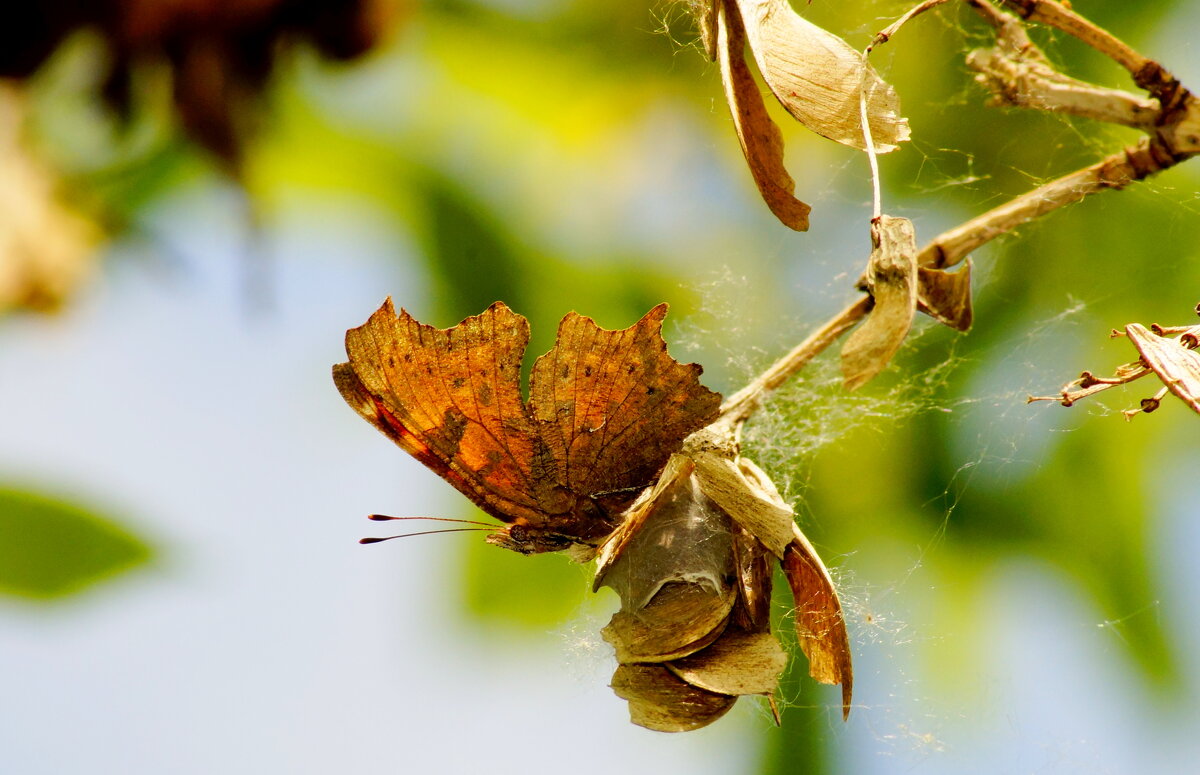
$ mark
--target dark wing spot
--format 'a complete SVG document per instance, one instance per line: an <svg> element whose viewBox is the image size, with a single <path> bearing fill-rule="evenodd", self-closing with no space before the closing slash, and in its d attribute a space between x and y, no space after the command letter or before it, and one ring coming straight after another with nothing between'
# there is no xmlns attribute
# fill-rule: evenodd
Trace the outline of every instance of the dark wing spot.
<svg viewBox="0 0 1200 775"><path fill-rule="evenodd" d="M465 381L463 377L457 377L452 380L452 384L455 389L461 388Z"/></svg>
<svg viewBox="0 0 1200 775"><path fill-rule="evenodd" d="M585 377L590 377L592 374L593 370L591 366L586 366L584 372L585 373Z"/></svg>

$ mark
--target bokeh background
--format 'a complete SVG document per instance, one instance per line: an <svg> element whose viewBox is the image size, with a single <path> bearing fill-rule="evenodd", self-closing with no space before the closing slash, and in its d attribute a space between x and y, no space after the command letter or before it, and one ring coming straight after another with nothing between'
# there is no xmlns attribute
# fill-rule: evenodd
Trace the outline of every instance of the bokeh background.
<svg viewBox="0 0 1200 775"><path fill-rule="evenodd" d="M362 548L369 512L473 518L465 500L355 416L333 390L328 368L343 357L342 336L390 294L419 318L445 327L501 298L532 321L531 355L548 349L558 319L571 308L618 328L666 299L672 354L705 364L705 383L728 393L848 300L868 253L869 181L865 158L784 123L798 195L815 206L809 234L788 232L759 203L732 132L715 67L704 60L680 5L539 0L390 3L361 49L338 49L312 30L270 41L274 67L257 97L192 105L235 104L236 143L177 106L187 57L176 58L176 102L163 61L136 61L124 100L101 101L111 50L96 27L60 34L6 105L2 226L4 278L0 347L0 771L11 773L475 772L834 773L1187 772L1200 755L1200 420L1178 401L1126 423L1119 413L1153 390L1140 384L1068 408L1023 403L1027 393L1051 393L1084 368L1104 371L1134 356L1106 333L1131 321L1188 324L1200 294L1200 168L1186 164L1147 183L1071 206L977 252L976 327L966 336L924 325L893 367L855 397L838 390L834 362L814 365L749 428L746 452L777 477L843 588L856 660L855 710L843 725L836 690L807 683L801 656L784 687L782 728L751 698L710 728L672 737L635 728L607 684L613 658L597 634L617 601L587 594L588 570L555 556L525 558L485 546L477 534L430 536ZM882 161L886 211L914 218L921 242L983 209L1133 141L1132 132L988 107L962 56L988 39L971 14L953 4L910 25L875 57L900 92L915 140ZM1075 7L1200 86L1200 6L1181 0L1077 0ZM864 0L801 9L859 48L906 3ZM1052 55L1082 77L1126 87L1117 67L1059 35L1039 35Z"/></svg>

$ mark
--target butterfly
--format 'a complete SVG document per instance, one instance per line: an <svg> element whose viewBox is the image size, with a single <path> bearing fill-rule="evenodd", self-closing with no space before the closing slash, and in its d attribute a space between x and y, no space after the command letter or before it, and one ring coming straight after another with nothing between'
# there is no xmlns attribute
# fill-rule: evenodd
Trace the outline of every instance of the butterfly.
<svg viewBox="0 0 1200 775"><path fill-rule="evenodd" d="M397 314L389 297L364 325L346 331L347 362L333 366L334 381L344 399L361 416L505 526L488 536L487 542L525 554L573 549L586 556L620 524L621 514L656 477L687 436L716 419L721 396L699 384L700 365L678 363L668 353L660 331L668 306L660 303L630 328L606 331L589 318L573 312L562 318L554 346L532 367L528 401L520 393L521 365L529 339L529 322L500 302L446 330L420 323L403 309Z"/></svg>

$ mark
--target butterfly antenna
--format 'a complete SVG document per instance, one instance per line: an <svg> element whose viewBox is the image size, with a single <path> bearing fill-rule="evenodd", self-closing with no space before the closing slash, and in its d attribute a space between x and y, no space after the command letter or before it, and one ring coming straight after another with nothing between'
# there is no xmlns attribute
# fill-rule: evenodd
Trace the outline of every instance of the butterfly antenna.
<svg viewBox="0 0 1200 775"><path fill-rule="evenodd" d="M454 528L415 532L383 537L367 537L359 540L359 544L372 544L399 538L445 533L479 531L490 530L494 528L474 527L466 528Z"/></svg>
<svg viewBox="0 0 1200 775"><path fill-rule="evenodd" d="M423 520L447 522L464 524L479 525L492 529L498 526L491 523L470 520L445 518L426 516L409 516L399 517L380 514L370 514L367 518L374 521L392 521Z"/></svg>

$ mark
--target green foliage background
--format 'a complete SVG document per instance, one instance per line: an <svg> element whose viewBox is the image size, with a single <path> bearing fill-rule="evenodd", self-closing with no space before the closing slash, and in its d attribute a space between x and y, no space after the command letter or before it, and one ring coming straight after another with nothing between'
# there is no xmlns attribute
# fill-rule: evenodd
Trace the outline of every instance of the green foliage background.
<svg viewBox="0 0 1200 775"><path fill-rule="evenodd" d="M797 235L776 224L756 199L722 103L718 73L697 52L679 6L581 2L508 4L460 1L421 5L388 48L351 70L330 68L303 54L270 94L267 126L249 153L246 184L258 217L267 219L292 196L328 196L369 203L403 226L430 281L431 295L403 303L419 317L445 326L502 298L533 323L532 355L547 350L560 315L575 308L610 327L627 325L660 300L672 302L672 353L705 364L708 385L728 392L846 301L866 255L869 187L864 160L789 125L789 160L801 197L814 204L812 233ZM1030 564L1083 596L1092 622L1119 622L1118 649L1146 688L1146 704L1166 713L1191 687L1179 668L1182 645L1162 617L1144 611L1164 599L1153 550L1165 497L1161 464L1196 460L1197 419L1176 402L1127 424L1114 413L1142 397L1138 389L1072 409L1022 404L1027 392L1052 392L1083 368L1106 369L1133 356L1106 331L1132 321L1182 324L1200 297L1200 220L1197 216L1197 170L1187 165L1129 191L1102 195L1043 219L977 253L976 327L966 336L928 327L887 374L857 397L840 393L828 364L813 369L775 401L749 435L747 451L790 488L806 531L844 578L858 652L897 648L883 618L937 634L914 649L918 662L968 705L977 661L998 657L980 644L989 626L988 590L1015 565ZM885 210L914 218L921 242L978 211L1133 141L1131 132L988 107L962 62L966 47L985 43L984 31L967 12L950 7L915 22L877 55L877 65L898 88L915 137L911 146L883 160ZM37 136L117 230L136 227L139 209L161 192L213 173L207 162L148 114L131 142L64 126L97 110L85 95L86 78L67 51L38 85ZM0 491L0 591L42 600L72 593L151 557L147 543L83 508L17 489ZM520 632L533 639L577 613L586 592L581 572L558 557L520 558L465 540L442 582L457 590L461 615L482 633ZM763 772L836 771L830 723L836 693L810 684L798 659L788 677L783 729L763 729L758 742ZM1179 0L1078 2L1075 6L1137 47L1159 38L1184 4ZM804 13L859 45L905 2L812 3ZM1060 36L1042 35L1052 53L1078 76L1127 87L1117 68ZM76 149L103 141L109 155L82 160Z"/></svg>

